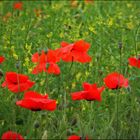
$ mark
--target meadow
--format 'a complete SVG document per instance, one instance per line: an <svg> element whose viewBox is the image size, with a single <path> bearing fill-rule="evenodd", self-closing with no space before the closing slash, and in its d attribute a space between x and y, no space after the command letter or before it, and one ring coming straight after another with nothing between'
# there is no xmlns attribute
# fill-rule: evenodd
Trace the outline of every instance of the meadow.
<svg viewBox="0 0 140 140"><path fill-rule="evenodd" d="M67 139L71 140L106 139L140 139L140 19L140 1L121 1L73 0L56 0L12 1L4 0L0 2L0 95L0 138L3 139L49 139ZM3 134L7 132L7 136Z"/></svg>

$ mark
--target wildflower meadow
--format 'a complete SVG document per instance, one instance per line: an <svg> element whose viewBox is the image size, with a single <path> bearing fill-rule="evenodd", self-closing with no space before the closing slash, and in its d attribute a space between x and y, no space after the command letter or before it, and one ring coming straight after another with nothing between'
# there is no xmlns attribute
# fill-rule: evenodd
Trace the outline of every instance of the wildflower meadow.
<svg viewBox="0 0 140 140"><path fill-rule="evenodd" d="M0 136L1 140L26 140L38 139L42 140L61 139L71 140L110 139L140 139L140 1L136 0L114 1L102 0L23 0L19 1L5 0L1 0L0 3Z"/></svg>

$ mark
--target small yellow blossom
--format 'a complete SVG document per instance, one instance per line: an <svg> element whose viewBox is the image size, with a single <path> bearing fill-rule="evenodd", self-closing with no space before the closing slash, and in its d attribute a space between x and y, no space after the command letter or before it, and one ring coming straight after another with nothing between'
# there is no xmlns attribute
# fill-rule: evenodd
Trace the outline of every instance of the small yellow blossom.
<svg viewBox="0 0 140 140"><path fill-rule="evenodd" d="M132 7L132 4L128 3L127 2L127 7L130 8Z"/></svg>
<svg viewBox="0 0 140 140"><path fill-rule="evenodd" d="M56 102L57 105L59 103L57 99Z"/></svg>
<svg viewBox="0 0 140 140"><path fill-rule="evenodd" d="M92 67L93 65L93 63L91 63L90 62L89 67Z"/></svg>
<svg viewBox="0 0 140 140"><path fill-rule="evenodd" d="M129 29L133 29L134 27L133 23L131 22L127 23L128 30Z"/></svg>
<svg viewBox="0 0 140 140"><path fill-rule="evenodd" d="M82 111L86 110L85 106L83 106L82 109Z"/></svg>
<svg viewBox="0 0 140 140"><path fill-rule="evenodd" d="M90 73L87 71L85 73L86 76L89 76Z"/></svg>
<svg viewBox="0 0 140 140"><path fill-rule="evenodd" d="M25 62L29 62L30 61L28 57L26 57L25 60Z"/></svg>
<svg viewBox="0 0 140 140"><path fill-rule="evenodd" d="M90 25L89 30L95 34L97 34L97 33L95 29L96 28L91 26Z"/></svg>
<svg viewBox="0 0 140 140"><path fill-rule="evenodd" d="M30 74L32 72L32 68L29 68L28 71Z"/></svg>
<svg viewBox="0 0 140 140"><path fill-rule="evenodd" d="M76 76L76 80L79 80L82 75L83 74L79 72Z"/></svg>
<svg viewBox="0 0 140 140"><path fill-rule="evenodd" d="M72 84L72 85L73 90L76 86L76 83L74 81Z"/></svg>
<svg viewBox="0 0 140 140"><path fill-rule="evenodd" d="M24 25L21 29L21 31L24 31L25 30L25 26Z"/></svg>
<svg viewBox="0 0 140 140"><path fill-rule="evenodd" d="M113 19L111 17L108 22L108 25L111 26L113 25Z"/></svg>
<svg viewBox="0 0 140 140"><path fill-rule="evenodd" d="M13 56L15 60L18 60L18 55L14 53L13 52Z"/></svg>
<svg viewBox="0 0 140 140"><path fill-rule="evenodd" d="M40 83L40 86L43 86L45 82L43 79Z"/></svg>
<svg viewBox="0 0 140 140"><path fill-rule="evenodd" d="M58 35L62 38L64 37L64 34L62 32Z"/></svg>
<svg viewBox="0 0 140 140"><path fill-rule="evenodd" d="M47 37L50 38L52 37L53 33L51 32L47 34Z"/></svg>

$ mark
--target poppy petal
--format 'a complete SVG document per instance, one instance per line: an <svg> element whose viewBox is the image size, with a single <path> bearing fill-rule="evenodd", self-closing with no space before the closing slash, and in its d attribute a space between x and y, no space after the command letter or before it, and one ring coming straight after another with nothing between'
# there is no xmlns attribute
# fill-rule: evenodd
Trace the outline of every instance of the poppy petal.
<svg viewBox="0 0 140 140"><path fill-rule="evenodd" d="M2 56L0 56L0 64L6 59Z"/></svg>
<svg viewBox="0 0 140 140"><path fill-rule="evenodd" d="M130 57L132 58L127 59L129 60L129 64L132 66L136 66L137 62L136 58Z"/></svg>
<svg viewBox="0 0 140 140"><path fill-rule="evenodd" d="M48 99L46 105L45 103L43 107L41 108L45 110L54 111L56 108L56 100L52 100Z"/></svg>
<svg viewBox="0 0 140 140"><path fill-rule="evenodd" d="M60 74L60 69L57 64L53 63L50 63L50 64L47 70L48 73L52 73L57 75Z"/></svg>
<svg viewBox="0 0 140 140"><path fill-rule="evenodd" d="M65 47L69 45L70 44L64 41L62 41L60 45L62 46L60 47Z"/></svg>
<svg viewBox="0 0 140 140"><path fill-rule="evenodd" d="M24 138L19 134L15 132L9 131L6 132L2 135L1 140L24 140Z"/></svg>
<svg viewBox="0 0 140 140"><path fill-rule="evenodd" d="M76 135L71 135L73 136L69 136L68 139L69 140L81 140L81 137Z"/></svg>
<svg viewBox="0 0 140 140"><path fill-rule="evenodd" d="M36 63L39 62L39 56L38 52L32 55L32 62Z"/></svg>
<svg viewBox="0 0 140 140"><path fill-rule="evenodd" d="M71 94L72 100L84 100L87 93L87 91L78 91L80 92L75 92Z"/></svg>
<svg viewBox="0 0 140 140"><path fill-rule="evenodd" d="M87 52L89 50L90 46L91 45L83 40L78 40L80 41L75 42L73 48L75 50L82 52Z"/></svg>
<svg viewBox="0 0 140 140"><path fill-rule="evenodd" d="M34 91L29 91L24 94L24 98L44 98L48 99L48 95L47 94L45 95L41 95L38 93Z"/></svg>

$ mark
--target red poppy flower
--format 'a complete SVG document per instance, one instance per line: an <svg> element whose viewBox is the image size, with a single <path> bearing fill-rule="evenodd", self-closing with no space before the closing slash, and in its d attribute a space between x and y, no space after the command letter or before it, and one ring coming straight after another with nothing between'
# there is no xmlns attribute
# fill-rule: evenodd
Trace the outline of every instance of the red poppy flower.
<svg viewBox="0 0 140 140"><path fill-rule="evenodd" d="M0 64L6 59L2 56L0 56Z"/></svg>
<svg viewBox="0 0 140 140"><path fill-rule="evenodd" d="M104 81L106 85L109 89L116 89L124 87L127 88L128 86L128 79L124 78L124 76L116 72L114 72L108 75L104 78Z"/></svg>
<svg viewBox="0 0 140 140"><path fill-rule="evenodd" d="M129 60L129 65L133 66L134 67L140 68L140 58L131 57L127 60Z"/></svg>
<svg viewBox="0 0 140 140"><path fill-rule="evenodd" d="M24 140L24 138L19 134L15 132L9 131L6 132L2 135L1 140Z"/></svg>
<svg viewBox="0 0 140 140"><path fill-rule="evenodd" d="M69 140L88 140L88 137L87 136L84 138L81 137L76 135L71 135L73 136L69 136L68 139Z"/></svg>
<svg viewBox="0 0 140 140"><path fill-rule="evenodd" d="M7 72L5 77L5 81L3 82L2 87L6 87L11 91L15 93L22 92L27 90L32 87L35 83L29 80L28 76L21 74L19 74L15 72Z"/></svg>
<svg viewBox="0 0 140 140"><path fill-rule="evenodd" d="M37 66L33 69L32 73L35 74L37 74L43 71L52 74L50 73L58 75L59 73L60 75L60 70L57 64L56 63L60 61L60 60L59 56L58 58L56 52L52 50L49 50L46 54L43 50L39 56L39 53L38 52L34 54L33 54L32 58L32 62L35 63L37 63Z"/></svg>
<svg viewBox="0 0 140 140"><path fill-rule="evenodd" d="M36 92L32 91L29 91L24 94L24 98L21 100L16 102L16 105L20 106L27 109L34 111L38 111L45 110L52 111L56 109L56 100L54 100L48 99L48 95L42 95Z"/></svg>
<svg viewBox="0 0 140 140"><path fill-rule="evenodd" d="M86 100L90 101L94 100L101 101L101 93L104 89L104 87L103 86L99 88L98 89L96 84L90 84L85 82L84 84L83 82L83 86L84 90L83 91L75 92L71 94L72 98L72 100Z"/></svg>
<svg viewBox="0 0 140 140"><path fill-rule="evenodd" d="M13 8L16 10L22 10L23 3L21 2L16 2L13 4Z"/></svg>
<svg viewBox="0 0 140 140"><path fill-rule="evenodd" d="M57 49L58 56L61 58L62 58L62 60L66 62L70 62L74 61L84 63L89 62L91 61L91 57L87 54L88 49L89 51L90 46L91 45L83 40L80 40L72 44L70 44L66 42L61 42L61 48Z"/></svg>

